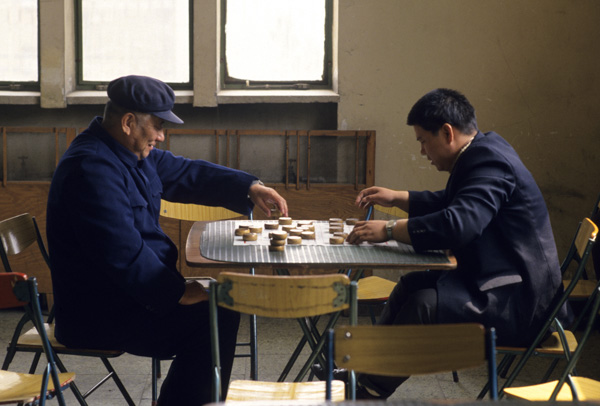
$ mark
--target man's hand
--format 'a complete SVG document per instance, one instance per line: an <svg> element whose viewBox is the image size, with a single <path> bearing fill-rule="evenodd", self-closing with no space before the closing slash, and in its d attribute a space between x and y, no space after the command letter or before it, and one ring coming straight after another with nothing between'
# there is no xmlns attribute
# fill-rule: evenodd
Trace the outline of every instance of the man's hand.
<svg viewBox="0 0 600 406"><path fill-rule="evenodd" d="M256 183L249 188L248 195L252 202L264 212L267 217L271 216L271 205L275 205L280 212L282 216L288 216L288 209L286 200L282 197L272 188Z"/></svg>
<svg viewBox="0 0 600 406"><path fill-rule="evenodd" d="M370 221L359 221L348 236L346 241L352 244L359 244L366 241L371 242L383 242L387 241L387 233L385 228L386 224L386 221L378 220L372 220Z"/></svg>
<svg viewBox="0 0 600 406"><path fill-rule="evenodd" d="M359 244L366 241L376 243L388 241L386 226L387 220L372 220L370 221L359 221L354 227L351 233L347 236L347 241L352 244ZM407 225L408 223L406 219L398 219L392 232L393 240L399 241L407 244L411 244L411 239L409 234Z"/></svg>
<svg viewBox="0 0 600 406"><path fill-rule="evenodd" d="M183 296L179 299L179 304L184 305L190 305L198 303L204 301L208 301L209 297L208 293L201 283L199 281L189 280L185 282L185 290Z"/></svg>
<svg viewBox="0 0 600 406"><path fill-rule="evenodd" d="M356 197L355 204L362 209L365 209L376 204L385 207L391 207L395 206L405 211L408 211L408 201L409 193L406 191L398 191L386 188L374 186L362 190Z"/></svg>

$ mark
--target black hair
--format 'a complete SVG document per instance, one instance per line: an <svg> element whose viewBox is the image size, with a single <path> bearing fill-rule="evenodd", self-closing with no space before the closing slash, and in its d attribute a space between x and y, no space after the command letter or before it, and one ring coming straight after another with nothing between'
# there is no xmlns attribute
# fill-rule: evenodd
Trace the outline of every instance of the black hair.
<svg viewBox="0 0 600 406"><path fill-rule="evenodd" d="M417 125L430 132L437 133L446 122L456 128L463 133L470 134L477 129L475 110L466 97L459 92L451 89L438 88L426 94L417 101L411 109L407 118L407 124L411 126Z"/></svg>

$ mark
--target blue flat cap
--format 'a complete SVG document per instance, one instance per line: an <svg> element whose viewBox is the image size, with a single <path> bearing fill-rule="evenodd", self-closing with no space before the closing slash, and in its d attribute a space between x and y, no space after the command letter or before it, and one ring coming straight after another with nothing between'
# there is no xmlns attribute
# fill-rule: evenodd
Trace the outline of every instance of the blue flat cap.
<svg viewBox="0 0 600 406"><path fill-rule="evenodd" d="M171 111L174 105L175 95L171 87L159 80L145 76L131 75L118 78L110 82L107 89L107 94L111 101L124 108L143 113L148 113L172 123L182 124L184 122Z"/></svg>

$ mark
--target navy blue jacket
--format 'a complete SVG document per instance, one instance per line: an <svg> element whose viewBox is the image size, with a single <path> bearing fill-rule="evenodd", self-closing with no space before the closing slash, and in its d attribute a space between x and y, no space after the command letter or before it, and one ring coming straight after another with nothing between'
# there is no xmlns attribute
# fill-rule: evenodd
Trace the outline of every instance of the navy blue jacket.
<svg viewBox="0 0 600 406"><path fill-rule="evenodd" d="M255 176L200 160L189 160L158 149L152 150L148 157L142 160L114 140L101 126L102 118L96 117L84 132L77 136L62 158L53 176L47 208L47 232L55 305L57 339L67 345L106 348L118 346L119 340L127 338L127 332L136 329L136 322L148 318L165 317L176 306L184 291L184 280L176 268L178 253L176 247L159 225L160 200L221 206L246 215L254 207L246 194Z"/></svg>
<svg viewBox="0 0 600 406"><path fill-rule="evenodd" d="M437 192L410 192L408 229L415 250L451 249L457 260L458 269L446 272L438 281L438 318L441 323L476 321L497 329L499 345L520 345L528 343L542 322L555 293L562 288L560 267L550 222L544 199L535 181L514 150L503 138L493 132L484 134L479 132L470 145L458 159L451 173L445 190Z"/></svg>

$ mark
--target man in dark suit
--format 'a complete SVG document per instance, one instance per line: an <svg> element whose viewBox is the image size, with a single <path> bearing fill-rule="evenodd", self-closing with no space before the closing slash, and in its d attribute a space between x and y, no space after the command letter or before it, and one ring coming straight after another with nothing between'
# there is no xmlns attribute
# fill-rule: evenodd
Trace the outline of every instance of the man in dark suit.
<svg viewBox="0 0 600 406"><path fill-rule="evenodd" d="M254 175L200 160L190 160L156 148L157 143L164 141L164 122L183 123L172 111L175 99L173 90L162 81L142 76L127 76L111 81L107 91L109 98L103 117L96 117L85 131L76 137L62 158L53 176L47 208L47 231L55 304L55 335L66 346L122 350L133 354L161 358L175 356L161 389L158 405L204 404L211 401L211 359L207 293L199 282L187 282L177 270L178 249L159 226L160 200L219 206L247 215L256 205L269 216L271 203L287 216L287 203L276 191L263 185ZM220 311L222 381L225 394L232 366L239 321L237 312Z"/></svg>
<svg viewBox="0 0 600 406"><path fill-rule="evenodd" d="M478 322L497 329L499 345L528 345L543 322L546 313L556 292L562 289L560 267L547 209L542 195L534 179L512 147L496 133L483 133L478 130L474 108L460 92L447 89L437 89L423 96L413 107L408 116L407 124L413 127L422 152L439 171L448 171L450 176L445 190L434 192L399 191L378 187L367 188L358 194L356 204L363 208L376 204L389 207L396 206L409 213L409 219L359 222L348 237L350 243L381 242L392 239L411 244L417 251L450 249L457 258L457 270L416 272L405 275L399 281L383 311L378 324L412 324ZM363 375L359 379L358 394L367 397L388 398L405 379Z"/></svg>

